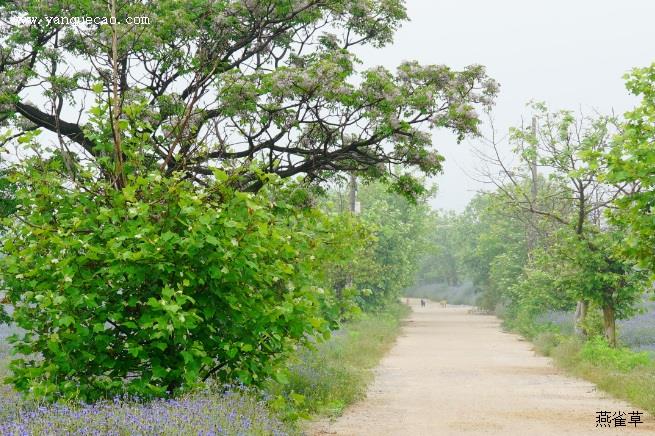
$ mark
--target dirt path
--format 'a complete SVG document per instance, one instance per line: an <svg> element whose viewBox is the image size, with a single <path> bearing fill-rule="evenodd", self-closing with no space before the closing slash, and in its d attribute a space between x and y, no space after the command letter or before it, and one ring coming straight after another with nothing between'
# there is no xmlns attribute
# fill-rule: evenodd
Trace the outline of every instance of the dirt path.
<svg viewBox="0 0 655 436"><path fill-rule="evenodd" d="M530 343L523 341L516 335L503 333L496 317L468 314L468 308L460 307L441 308L437 303L430 303L426 309L414 306L414 311L393 349L381 362L366 399L350 408L337 421L314 423L308 433L315 435L460 435L494 434L503 435L655 435L655 421L648 415L638 427L596 428L597 411L632 412L636 408L597 391L593 384L563 375L553 367L549 359L535 355Z"/></svg>

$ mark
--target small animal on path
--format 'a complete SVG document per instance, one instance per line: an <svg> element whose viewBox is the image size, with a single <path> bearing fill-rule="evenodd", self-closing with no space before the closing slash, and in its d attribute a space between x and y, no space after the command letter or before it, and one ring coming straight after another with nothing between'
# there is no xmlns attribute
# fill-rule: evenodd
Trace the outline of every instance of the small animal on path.
<svg viewBox="0 0 655 436"><path fill-rule="evenodd" d="M447 306L447 300L441 300L441 302L440 303L442 308L446 308Z"/></svg>
<svg viewBox="0 0 655 436"><path fill-rule="evenodd" d="M426 304L425 300L421 299L420 301L421 307L425 307L426 305Z"/></svg>

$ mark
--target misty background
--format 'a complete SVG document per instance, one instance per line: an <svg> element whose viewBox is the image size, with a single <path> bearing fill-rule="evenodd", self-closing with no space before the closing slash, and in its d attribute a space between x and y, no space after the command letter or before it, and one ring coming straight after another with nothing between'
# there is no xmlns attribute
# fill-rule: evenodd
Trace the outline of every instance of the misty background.
<svg viewBox="0 0 655 436"><path fill-rule="evenodd" d="M397 33L393 43L383 49L365 48L357 52L367 68L377 64L393 69L404 60L417 60L423 64L444 64L457 69L476 63L486 66L488 74L502 85L493 112L495 126L499 134L506 134L510 126L520 126L522 115L529 124L530 111L525 104L532 100L545 101L551 110L569 109L577 111L621 114L635 105L638 99L628 94L624 86L623 75L635 67L648 65L655 60L655 27L653 23L655 4L652 0L561 0L539 1L499 0L467 0L447 1L406 0L410 20ZM473 138L458 145L454 136L444 132L436 132L434 138L435 147L446 157L443 174L433 179L440 188L432 203L433 207L461 211L478 190L484 190L486 186L469 177L475 174L476 158L470 149L480 143Z"/></svg>

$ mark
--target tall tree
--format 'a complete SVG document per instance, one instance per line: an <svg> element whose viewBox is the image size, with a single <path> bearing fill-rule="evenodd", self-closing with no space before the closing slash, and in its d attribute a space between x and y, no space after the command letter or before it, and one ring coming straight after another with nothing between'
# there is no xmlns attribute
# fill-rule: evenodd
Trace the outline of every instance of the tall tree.
<svg viewBox="0 0 655 436"><path fill-rule="evenodd" d="M442 158L431 146L431 127L452 129L460 138L476 130L478 119L473 107L490 104L498 86L484 74L484 67L473 65L457 73L446 66L404 62L394 73L379 66L357 73L358 60L352 51L359 46L382 47L390 42L395 31L407 17L402 0L167 0L155 1L107 0L27 1L0 4L0 121L17 135L35 127L52 133L54 145L64 157L69 178L75 183L76 165L82 164L121 189L128 175L156 170L168 176L177 171L203 185L215 166L241 176L234 179L239 189L259 190L263 182L258 173L262 171L286 177L303 174L310 181L327 179L339 171L357 171L391 182L411 196L422 189L411 176L395 177L388 166L400 163L430 175L440 171ZM99 17L97 22L71 26L70 17Z"/></svg>
<svg viewBox="0 0 655 436"><path fill-rule="evenodd" d="M508 305L507 291L508 283L519 276L527 259L527 237L524 231L525 221L521 213L507 204L504 195L497 193L480 193L468 205L463 217L464 232L467 236L461 247L463 262L478 294L477 306L490 312ZM512 266L511 270L503 266Z"/></svg>
<svg viewBox="0 0 655 436"><path fill-rule="evenodd" d="M537 103L532 105L539 128L516 128L511 130L510 138L515 145L514 152L519 162L512 167L501 158L496 143L492 143L492 153L484 155L500 169L500 177L487 173L489 179L513 206L527 212L535 218L540 217L572 232L579 242L568 247L586 252L578 258L568 259L578 264L574 271L587 277L596 271L598 280L589 282L596 285L579 287L577 294L579 298L575 315L577 332L584 334L582 326L588 309L589 302L594 301L601 305L604 313L606 335L611 344L616 344L615 318L619 304L633 304L639 292L630 293L630 298L618 297L621 283L633 282L628 277L632 272L631 266L616 258L606 246L608 239L599 237L600 232L605 231L602 214L615 199L631 188L630 184L622 182L612 184L602 177L606 167L606 161L598 158L609 150L616 121L609 117L576 117L569 111L549 112L544 104ZM548 178L559 189L535 196L533 186L534 161L543 168ZM576 259L590 259L590 256L602 256L603 268L597 263L590 271L588 262L579 263ZM625 275L622 279L600 279L601 274L610 273L620 276ZM532 219L529 223L533 226L536 221Z"/></svg>
<svg viewBox="0 0 655 436"><path fill-rule="evenodd" d="M418 277L420 281L426 284L438 282L445 283L450 286L458 286L462 283L463 266L461 255L461 248L466 238L471 236L463 233L464 225L461 216L451 211L438 211L431 215L428 226L428 251L422 262Z"/></svg>
<svg viewBox="0 0 655 436"><path fill-rule="evenodd" d="M365 307L379 307L398 298L404 289L413 284L420 260L427 247L427 233L430 216L430 209L425 195L413 203L397 193L388 193L380 183L361 186L359 191L362 208L360 219L371 228L375 241L361 258L357 260L353 273L353 283L360 289L369 289L370 293L364 296L362 303Z"/></svg>

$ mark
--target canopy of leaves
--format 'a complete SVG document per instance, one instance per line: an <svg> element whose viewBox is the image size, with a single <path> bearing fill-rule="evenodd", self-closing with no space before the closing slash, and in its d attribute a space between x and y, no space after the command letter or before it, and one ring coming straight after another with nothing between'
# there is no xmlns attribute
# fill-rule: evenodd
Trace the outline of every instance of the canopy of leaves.
<svg viewBox="0 0 655 436"><path fill-rule="evenodd" d="M626 112L621 134L616 138L613 149L605 155L608 163L608 180L615 183L624 183L636 185L634 190L616 201L617 208L611 212L612 221L625 231L624 253L639 261L641 265L655 272L655 256L652 249L655 244L655 222L654 218L655 192L655 120L655 64L648 67L636 69L626 77L628 91L641 98L641 103L631 111Z"/></svg>
<svg viewBox="0 0 655 436"><path fill-rule="evenodd" d="M14 212L16 208L15 189L16 188L14 184L10 182L8 178L4 172L0 170L0 217L4 217L8 216Z"/></svg>
<svg viewBox="0 0 655 436"><path fill-rule="evenodd" d="M437 212L431 215L428 230L428 243L426 255L422 260L416 279L423 284L440 283L445 283L451 286L457 286L461 284L464 274L464 266L462 257L463 247L470 235L465 232L466 226L462 216L451 212Z"/></svg>
<svg viewBox="0 0 655 436"><path fill-rule="evenodd" d="M192 0L134 1L117 0L116 25L99 23L74 26L51 17L95 17L109 12L106 0L43 1L33 0L0 4L0 122L11 129L10 139L37 126L56 135L59 148L74 161L88 163L96 173L112 181L123 176L113 173L160 170L166 177L178 171L199 182L212 177L211 167L219 166L229 173L246 163L257 162L259 169L285 177L301 174L312 180L322 180L341 170L365 171L372 177L398 182L398 190L407 191L408 177L396 181L388 165L400 163L430 175L440 171L442 158L431 146L430 128L448 128L460 137L475 132L478 120L474 107L490 105L498 87L477 64L458 72L446 66L405 62L394 72L378 67L358 72L353 48L363 45L382 46L390 42L395 31L407 17L402 0ZM258 190L262 181L248 170L236 182L241 189ZM128 17L148 17L148 25L127 24ZM120 154L106 147L123 135ZM116 167L116 160L124 161L125 166ZM99 115L102 122L89 123Z"/></svg>
<svg viewBox="0 0 655 436"><path fill-rule="evenodd" d="M358 192L358 198L361 204L361 213L357 218L371 234L367 243L362 245L350 263L346 264L335 277L340 277L345 284L360 291L356 298L360 306L366 309L376 309L398 299L406 288L413 284L420 262L427 250L428 242L428 230L431 214L427 201L427 196L422 196L413 203L398 193L390 192L380 183L371 183L362 185ZM339 203L339 192L334 197L334 203Z"/></svg>
<svg viewBox="0 0 655 436"><path fill-rule="evenodd" d="M615 147L609 155L612 133L617 123L615 119L608 117L577 117L570 111L549 112L544 104L534 104L533 126L512 129L510 135L515 161L511 163L502 160L494 142L492 154L483 155L500 168L500 176L491 179L498 190L481 195L473 201L467 212L471 228L471 243L466 246L464 258L481 294L478 304L489 310L501 308L509 322L529 325L536 315L547 310L570 310L574 301L604 309L606 336L615 344L614 319L630 316L648 287L645 273L622 255L623 237L621 230L603 220L603 214L615 200L620 205L635 205L634 199L640 196L633 180L611 171L609 177L605 176L607 169L617 165L617 156L626 157ZM626 129L622 137L630 132Z"/></svg>

